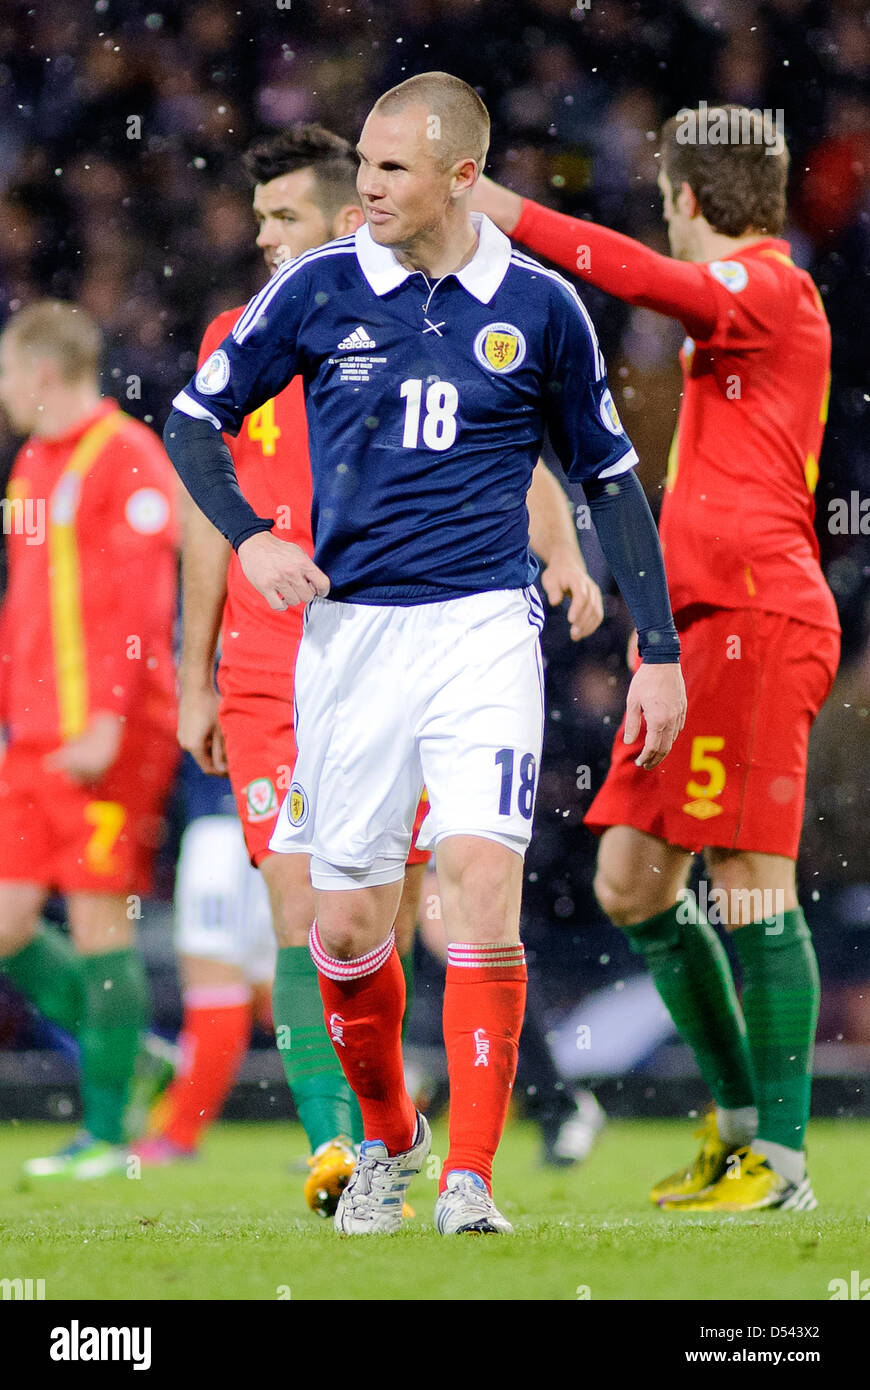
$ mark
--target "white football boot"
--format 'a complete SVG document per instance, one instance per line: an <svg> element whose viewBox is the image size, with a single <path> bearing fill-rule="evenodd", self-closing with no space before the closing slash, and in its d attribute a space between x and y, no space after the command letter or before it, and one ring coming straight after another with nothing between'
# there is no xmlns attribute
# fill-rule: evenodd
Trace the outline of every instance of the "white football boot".
<svg viewBox="0 0 870 1390"><path fill-rule="evenodd" d="M551 1142L547 1144L545 1135L545 1147L546 1161L555 1165L569 1165L585 1161L607 1120L607 1115L591 1091L581 1090L574 1095L575 1110L563 1120Z"/></svg>
<svg viewBox="0 0 870 1390"><path fill-rule="evenodd" d="M435 1205L434 1218L435 1227L440 1234L485 1233L513 1234L513 1227L497 1209L482 1178L474 1172L465 1170L455 1170L448 1173L446 1190L440 1194Z"/></svg>
<svg viewBox="0 0 870 1390"><path fill-rule="evenodd" d="M425 1117L418 1113L415 1141L409 1150L390 1156L384 1143L379 1140L362 1141L354 1170L340 1197L334 1218L336 1230L345 1235L395 1233L402 1224L405 1195L412 1179L422 1168L431 1146L431 1132Z"/></svg>

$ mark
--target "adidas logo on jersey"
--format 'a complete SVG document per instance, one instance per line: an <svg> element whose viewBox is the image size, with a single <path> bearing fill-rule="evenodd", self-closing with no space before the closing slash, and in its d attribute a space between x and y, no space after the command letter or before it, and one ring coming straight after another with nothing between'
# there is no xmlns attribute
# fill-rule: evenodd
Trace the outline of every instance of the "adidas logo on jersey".
<svg viewBox="0 0 870 1390"><path fill-rule="evenodd" d="M375 341L361 324L338 344L338 350L362 349L373 348L377 346Z"/></svg>

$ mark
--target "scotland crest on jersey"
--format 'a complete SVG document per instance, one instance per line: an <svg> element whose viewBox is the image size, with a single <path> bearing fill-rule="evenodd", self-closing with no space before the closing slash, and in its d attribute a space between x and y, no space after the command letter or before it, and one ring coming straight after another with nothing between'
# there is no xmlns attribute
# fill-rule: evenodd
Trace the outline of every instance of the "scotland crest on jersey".
<svg viewBox="0 0 870 1390"><path fill-rule="evenodd" d="M502 322L488 324L477 336L474 346L475 355L479 363L485 368L501 373L513 371L521 365L526 356L526 340L521 331L513 324Z"/></svg>

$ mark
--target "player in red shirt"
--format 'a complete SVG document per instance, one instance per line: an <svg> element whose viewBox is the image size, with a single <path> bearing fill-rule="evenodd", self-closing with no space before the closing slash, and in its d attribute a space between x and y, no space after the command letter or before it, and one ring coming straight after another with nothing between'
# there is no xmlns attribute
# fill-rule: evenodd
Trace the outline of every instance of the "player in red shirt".
<svg viewBox="0 0 870 1390"><path fill-rule="evenodd" d="M0 771L0 968L40 1011L78 1038L85 1131L58 1157L32 1160L24 1170L31 1176L97 1177L124 1167L124 1112L147 1009L146 978L133 941L139 898L149 887L151 861L165 831L161 813L176 770L174 672L171 644L176 598L175 477L160 443L153 433L99 394L98 372L101 343L97 326L75 305L43 300L12 317L0 341L0 399L15 428L32 433L17 455L3 508L8 537L9 581L0 616L0 723L4 732ZM40 919L44 903L54 891L65 896L72 942Z"/></svg>
<svg viewBox="0 0 870 1390"><path fill-rule="evenodd" d="M278 1045L287 1080L312 1150L305 1199L321 1215L331 1214L356 1159L350 1141L363 1139L357 1103L346 1081L324 1023L322 1001L308 940L315 909L307 857L270 852L268 843L295 764L293 669L302 631L302 608L274 611L243 575L237 555L197 507L187 514L183 564L183 635L179 740L206 773L229 773L251 862L260 869L268 891L277 947L272 1006ZM253 1010L267 1000L272 970L263 950L254 970L229 940L225 951L209 947L209 930L193 930L181 914L178 940L186 998L181 1053L187 1060L161 1109L159 1134L138 1148L145 1161L167 1161L193 1150L205 1125L219 1112L248 1044ZM298 126L255 147L245 159L253 183L258 245L272 274L283 260L355 230L364 221L356 188L356 160L347 142L318 126ZM259 515L276 517L273 533L313 554L310 517L312 487L302 380L296 377L286 389L247 418L236 438L226 436L243 493ZM548 565L543 582L552 603L572 594L568 616L575 641L597 628L602 616L601 596L585 569L566 497L556 479L540 464L529 497L533 546ZM423 874L431 855L412 847L395 929L409 999L413 983L411 959ZM230 331L245 306L220 314L207 328L200 348L200 367ZM199 881L207 894L209 871L205 864ZM216 692L213 672L218 645L220 657ZM428 808L423 801L418 812L416 831Z"/></svg>
<svg viewBox="0 0 870 1390"><path fill-rule="evenodd" d="M673 260L598 225L560 215L484 180L477 205L534 251L622 299L677 317L689 334L683 345L684 396L671 453L660 527L672 605L685 659L688 714L683 736L660 768L641 774L619 732L607 779L587 814L587 824L602 834L595 887L599 902L645 959L676 1025L693 1050L714 1101L696 1163L654 1187L653 1201L682 1210L810 1209L816 1205L803 1158L820 987L815 952L796 895L795 866L802 820L809 730L832 685L839 654L839 617L819 564L813 498L829 391L830 333L817 289L778 234L784 222L788 153L771 128L742 107L682 113L664 127L659 178ZM703 849L712 885L710 918L731 930L744 979L741 1009L726 957L703 911L685 887L693 856ZM714 122L720 144L698 138Z"/></svg>

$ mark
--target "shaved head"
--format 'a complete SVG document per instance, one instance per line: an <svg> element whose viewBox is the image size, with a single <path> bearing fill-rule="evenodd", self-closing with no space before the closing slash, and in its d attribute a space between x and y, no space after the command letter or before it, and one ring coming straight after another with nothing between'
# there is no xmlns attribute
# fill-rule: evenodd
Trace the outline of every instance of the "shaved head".
<svg viewBox="0 0 870 1390"><path fill-rule="evenodd" d="M373 113L390 117L400 115L409 108L419 108L425 116L426 136L438 165L445 169L464 159L474 159L481 173L485 162L490 136L490 121L486 106L473 88L460 79L444 72L431 72L412 77L384 93L374 105Z"/></svg>

